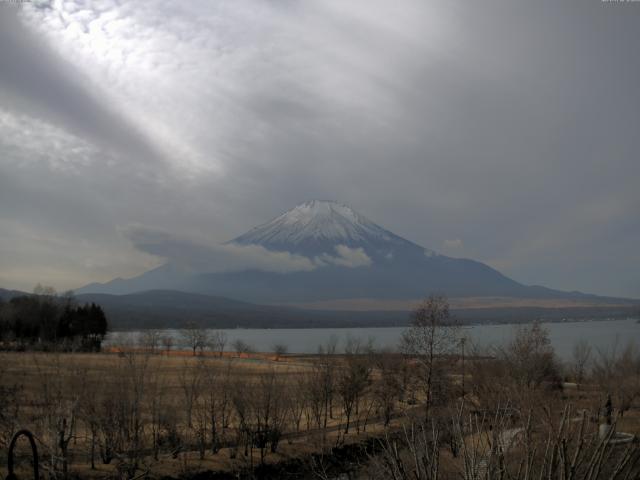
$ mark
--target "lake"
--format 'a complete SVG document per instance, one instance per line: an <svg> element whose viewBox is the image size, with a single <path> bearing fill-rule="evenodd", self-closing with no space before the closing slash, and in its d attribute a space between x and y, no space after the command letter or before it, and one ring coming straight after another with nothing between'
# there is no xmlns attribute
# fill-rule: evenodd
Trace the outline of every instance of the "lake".
<svg viewBox="0 0 640 480"><path fill-rule="evenodd" d="M366 341L371 340L377 348L393 348L398 346L404 327L389 327L387 328L324 328L302 329L224 329L228 339L227 348L237 339L243 340L256 351L272 351L275 344L287 345L289 353L316 353L319 345L326 344L334 337L338 340L338 349L343 346L349 337ZM548 330L551 342L560 359L570 360L574 345L584 339L596 350L610 350L614 348L623 348L630 341L640 342L640 323L634 319L572 322L558 322L541 324ZM488 325L474 325L461 327L463 334L474 344L480 347L500 346L506 344L512 339L518 325L510 324L490 324ZM134 342L141 332L113 332L108 335L105 341L106 345L127 341ZM169 329L163 332L174 337L176 348L186 348L181 342L180 330Z"/></svg>

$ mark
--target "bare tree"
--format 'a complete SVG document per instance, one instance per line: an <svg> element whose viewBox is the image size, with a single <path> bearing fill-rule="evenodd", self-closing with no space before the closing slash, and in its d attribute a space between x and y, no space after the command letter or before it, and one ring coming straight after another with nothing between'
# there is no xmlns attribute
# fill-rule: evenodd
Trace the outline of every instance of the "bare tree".
<svg viewBox="0 0 640 480"><path fill-rule="evenodd" d="M276 359L278 359L282 356L286 355L288 351L288 346L285 344L279 343L275 343L271 348L272 352L276 355Z"/></svg>
<svg viewBox="0 0 640 480"><path fill-rule="evenodd" d="M83 422L90 436L90 463L92 471L96 469L95 462L96 454L96 450L98 446L98 439L100 431L100 417L101 413L99 408L104 394L104 383L103 379L99 379L93 376L89 379L91 395L84 395L80 402L79 417Z"/></svg>
<svg viewBox="0 0 640 480"><path fill-rule="evenodd" d="M585 340L581 340L575 344L573 348L571 369L573 378L579 387L584 380L588 367L589 362L591 358L592 348Z"/></svg>
<svg viewBox="0 0 640 480"><path fill-rule="evenodd" d="M514 425L503 411L490 412L491 423L487 425L486 419L460 409L447 423L454 426L451 433L459 449L460 462L443 461L441 450L445 443L445 433L434 419L429 424L409 422L397 436L387 435L381 443L381 453L371 459L372 465L369 478L377 480L434 480L438 478L491 479L516 479L520 480L549 479L575 480L588 479L628 480L640 476L640 448L638 443L629 443L627 447L621 448L611 441L614 435L615 424L605 438L600 438L595 430L597 426L587 421L586 414L578 418L568 404L560 410L560 415L551 415L544 425L534 425L533 416L524 417Z"/></svg>
<svg viewBox="0 0 640 480"><path fill-rule="evenodd" d="M260 451L260 461L264 462L267 447L272 453L276 452L284 427L288 410L284 398L285 391L282 377L273 369L253 379L248 386L246 381L241 384L237 382L234 389L233 401L239 421L239 425L245 436L245 453L249 447L258 447ZM246 390L250 389L249 395Z"/></svg>
<svg viewBox="0 0 640 480"><path fill-rule="evenodd" d="M314 368L305 375L303 388L306 393L308 408L304 411L308 414L307 423L307 429L312 421L318 429L323 428L323 418L327 418L325 405L328 405L327 392L328 388L326 388L327 380L327 375L325 369L315 365Z"/></svg>
<svg viewBox="0 0 640 480"><path fill-rule="evenodd" d="M337 390L342 402L343 411L346 418L344 434L348 434L350 425L351 416L355 407L357 414L361 397L370 382L371 366L368 355L370 350L362 347L361 343L358 340L349 338L345 348L345 365L339 370L337 378Z"/></svg>
<svg viewBox="0 0 640 480"><path fill-rule="evenodd" d="M307 384L307 377L302 373L295 373L288 389L288 396L289 398L288 405L290 412L289 416L294 426L296 432L300 432L300 426L303 414L309 411Z"/></svg>
<svg viewBox="0 0 640 480"><path fill-rule="evenodd" d="M211 334L210 339L210 346L212 350L218 352L220 357L222 357L227 343L227 336L225 332L221 331L216 331Z"/></svg>
<svg viewBox="0 0 640 480"><path fill-rule="evenodd" d="M253 392L247 394L253 385L249 385L245 382L236 377L233 381L231 389L231 401L233 405L236 421L236 429L235 448L230 452L233 459L235 458L237 449L244 445L244 452L245 458L249 453L249 447L251 440L250 434L251 430L250 410L251 406L249 397Z"/></svg>
<svg viewBox="0 0 640 480"><path fill-rule="evenodd" d="M162 369L156 368L150 368L146 380L148 384L147 390L148 394L145 398L145 404L149 419L149 431L151 438L153 456L154 460L158 461L161 440L163 412L168 409L167 398L166 377Z"/></svg>
<svg viewBox="0 0 640 480"><path fill-rule="evenodd" d="M183 341L192 351L194 357L199 349L202 352L206 348L207 348L210 342L209 336L207 331L196 323L194 322L187 322L181 330L181 336Z"/></svg>
<svg viewBox="0 0 640 480"><path fill-rule="evenodd" d="M561 378L559 366L546 329L535 323L531 325L516 327L513 339L504 347L483 349L471 346L472 358L465 362L465 367L470 374L466 385L474 395L474 400L485 412L504 407L508 404L510 409L526 412L544 405L549 392L555 389L559 391Z"/></svg>
<svg viewBox="0 0 640 480"><path fill-rule="evenodd" d="M452 354L458 341L458 326L450 317L448 300L442 296L430 296L421 303L413 313L410 326L403 335L402 342L403 350L418 363L421 380L425 396L425 412L428 417L434 400L435 394L444 390L446 378L443 373L441 364L444 355Z"/></svg>
<svg viewBox="0 0 640 480"><path fill-rule="evenodd" d="M377 402L377 405L382 414L385 427L389 425L395 409L395 405L401 395L402 389L401 378L401 374L403 359L393 352L383 352L376 353L374 358L375 364L378 374L378 378L374 381L373 390L373 394Z"/></svg>
<svg viewBox="0 0 640 480"><path fill-rule="evenodd" d="M197 449L198 451L200 460L204 460L207 447L207 442L210 430L210 424L212 419L210 398L206 393L205 381L203 381L203 385L201 387L202 392L195 397L193 405L193 419L191 429L195 436Z"/></svg>
<svg viewBox="0 0 640 480"><path fill-rule="evenodd" d="M557 383L560 379L559 367L549 337L548 330L536 322L529 326L522 326L517 328L513 340L504 348L498 350L499 355L509 367L507 371L518 388L528 390L536 389L544 383Z"/></svg>
<svg viewBox="0 0 640 480"><path fill-rule="evenodd" d="M218 368L217 364L213 365L209 365L204 369L202 381L201 412L201 417L199 418L200 432L199 436L200 440L199 444L201 456L205 455L203 450L206 446L207 432L203 429L208 428L209 441L211 452L214 454L218 452L224 432L228 425L229 420L230 400L232 395L231 388L233 372L231 359L224 364L223 368Z"/></svg>
<svg viewBox="0 0 640 480"><path fill-rule="evenodd" d="M249 353L253 351L253 347L241 339L237 339L232 343L232 347L237 354L239 355Z"/></svg>
<svg viewBox="0 0 640 480"><path fill-rule="evenodd" d="M219 412L221 419L221 427L223 434L230 424L231 420L231 393L234 376L235 373L233 360L229 359L226 363L220 379L220 395Z"/></svg>
<svg viewBox="0 0 640 480"><path fill-rule="evenodd" d="M173 337L170 335L163 335L161 338L161 342L164 349L167 354L171 351L172 347L173 347L174 341Z"/></svg>
<svg viewBox="0 0 640 480"><path fill-rule="evenodd" d="M337 337L332 336L325 345L320 345L318 348L319 361L314 366L316 373L316 377L317 387L313 387L319 390L321 399L323 403L323 428L326 429L329 418L333 418L333 403L335 391L336 375L336 367L335 356L337 349L338 341Z"/></svg>
<svg viewBox="0 0 640 480"><path fill-rule="evenodd" d="M183 396L183 405L186 416L186 423L189 429L193 427L193 413L194 407L202 392L202 386L205 375L205 367L203 361L199 360L194 363L185 359L182 367L182 371L179 377L179 383Z"/></svg>
<svg viewBox="0 0 640 480"><path fill-rule="evenodd" d="M150 329L143 332L139 338L139 345L146 350L151 353L155 353L160 345L161 341L161 331L157 330Z"/></svg>
<svg viewBox="0 0 640 480"><path fill-rule="evenodd" d="M44 364L39 363L34 355L34 360L37 366L40 388L40 396L41 400L37 405L40 410L37 414L41 427L40 438L46 443L50 456L49 466L53 473L60 472L64 478L68 478L69 454L69 444L76 438L78 421L83 397L86 393L87 368L82 365L73 365L71 375L64 368L61 363L60 355L56 354Z"/></svg>
<svg viewBox="0 0 640 480"><path fill-rule="evenodd" d="M615 344L611 350L599 350L593 366L593 375L596 381L601 387L601 395L611 395L614 405L618 410L621 416L632 407L635 401L640 398L640 352L635 343L631 342L620 352Z"/></svg>
<svg viewBox="0 0 640 480"><path fill-rule="evenodd" d="M23 386L18 383L10 383L5 381L5 369L0 367L0 449L7 448L20 423L22 412L22 401L21 394L23 390ZM0 362L3 366L7 364L5 358L0 358Z"/></svg>
<svg viewBox="0 0 640 480"><path fill-rule="evenodd" d="M221 416L220 407L223 397L221 377L223 373L215 368L210 367L206 369L203 389L204 391L204 411L206 415L210 433L210 439L211 451L214 455L219 449L219 434L221 423ZM200 455L203 456L203 451Z"/></svg>
<svg viewBox="0 0 640 480"><path fill-rule="evenodd" d="M503 405L513 400L513 395L510 393L512 380L508 371L509 366L503 357L495 355L495 353L492 349L479 347L476 345L471 345L469 358L466 363L466 368L469 378L467 382L466 387L475 400L479 410L484 411L494 411Z"/></svg>
<svg viewBox="0 0 640 480"><path fill-rule="evenodd" d="M118 394L109 397L114 400L115 414L112 420L116 428L118 450L115 452L119 461L117 466L119 470L132 479L138 470L143 457L144 443L144 433L146 421L144 410L145 398L148 394L149 356L129 353L120 358L117 367L117 372L114 378L115 387Z"/></svg>

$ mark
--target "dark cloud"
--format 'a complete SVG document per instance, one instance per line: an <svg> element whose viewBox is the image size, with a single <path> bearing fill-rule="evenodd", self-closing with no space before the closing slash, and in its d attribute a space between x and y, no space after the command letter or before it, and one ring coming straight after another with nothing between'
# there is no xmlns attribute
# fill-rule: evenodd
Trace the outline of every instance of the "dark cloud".
<svg viewBox="0 0 640 480"><path fill-rule="evenodd" d="M20 264L65 250L64 259L82 251L82 261L50 262L51 279L65 287L139 273L159 259L136 251L117 228L136 222L153 226L175 237L198 236L207 245L219 244L311 197L344 201L383 226L426 247L487 262L519 281L570 290L640 297L638 213L640 66L636 60L640 8L631 2L619 3L571 1L407 2L400 8L387 2L323 0L298 3L233 2L101 2L97 7L78 9L70 1L45 8L0 6L0 65L12 65L12 69L0 68L0 232L0 261L0 284L20 287L48 279L20 271ZM33 235L62 239L46 248ZM26 143L24 131L37 141Z"/></svg>

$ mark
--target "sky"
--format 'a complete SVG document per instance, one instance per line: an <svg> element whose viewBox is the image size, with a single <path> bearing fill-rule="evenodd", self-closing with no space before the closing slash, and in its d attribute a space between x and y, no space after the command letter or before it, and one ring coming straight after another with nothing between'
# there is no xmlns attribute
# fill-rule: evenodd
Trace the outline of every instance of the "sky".
<svg viewBox="0 0 640 480"><path fill-rule="evenodd" d="M0 287L30 290L39 282L63 290L118 277L132 277L162 263L162 259L137 249L130 233L134 225L217 244L229 240L310 198L341 201L394 233L446 255L481 260L521 283L610 295L640 298L640 65L640 3L591 0L482 1L276 0L196 0L185 2L158 0L35 1L22 3L0 2Z"/></svg>

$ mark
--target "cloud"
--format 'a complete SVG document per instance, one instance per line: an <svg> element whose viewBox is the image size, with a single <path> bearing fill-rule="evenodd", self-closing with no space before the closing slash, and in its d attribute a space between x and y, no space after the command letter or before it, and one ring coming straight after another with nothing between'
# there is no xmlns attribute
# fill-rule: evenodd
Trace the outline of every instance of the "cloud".
<svg viewBox="0 0 640 480"><path fill-rule="evenodd" d="M133 243L136 248L144 252L164 258L175 264L185 267L195 272L206 273L252 270L258 270L282 273L313 270L317 267L316 263L306 257L285 252L274 252L257 245L217 244L208 244L197 240L176 236L164 231L140 225L130 225L121 229L122 233Z"/></svg>
<svg viewBox="0 0 640 480"><path fill-rule="evenodd" d="M43 120L22 114L17 114L0 108L0 130L2 134L0 138L0 147L5 153L7 161L12 162L19 168L23 168L33 165L37 167L44 166L53 171L58 171L62 173L79 173L85 167L89 167L98 155L100 150L93 144Z"/></svg>
<svg viewBox="0 0 640 480"><path fill-rule="evenodd" d="M336 256L325 254L317 258L317 261L321 264L329 264L351 268L370 266L372 262L371 258L366 253L362 247L355 248L351 248L345 245L337 245L335 248Z"/></svg>
<svg viewBox="0 0 640 480"><path fill-rule="evenodd" d="M309 198L332 198L349 204L388 229L425 247L441 246L446 239L464 239L464 256L492 263L517 280L565 289L640 296L637 274L640 210L637 114L640 109L640 65L630 61L640 40L637 17L627 8L605 8L598 2L446 2L407 0L400 9L385 0L309 0L305 2L125 0L56 0L15 5L0 1L0 77L0 273L3 286L29 288L48 279L60 290L115 276L134 276L148 268L150 257L117 233L117 226L144 222L180 238L206 237L205 245L222 243ZM615 214L600 215L594 205L615 205ZM43 247L49 237L61 240L55 248ZM38 232L26 241L22 232Z"/></svg>
<svg viewBox="0 0 640 480"><path fill-rule="evenodd" d="M195 272L206 273L254 270L282 273L313 270L330 265L352 268L370 266L372 261L362 248L351 248L345 245L335 246L336 256L325 254L312 259L304 256L287 252L270 250L258 245L241 245L233 243L214 244L198 239L174 235L165 231L138 224L133 224L120 228L120 232L133 243L134 247L148 254L157 256Z"/></svg>
<svg viewBox="0 0 640 480"><path fill-rule="evenodd" d="M0 43L4 46L0 51L0 63L12 67L0 69L0 96L3 106L13 110L18 110L38 121L44 121L70 132L102 147L114 148L136 156L138 163L156 162L161 156L150 138L144 136L138 126L128 121L118 109L108 100L109 94L90 81L81 69L74 65L78 52L56 50L57 43L48 43L44 37L37 33L38 18L28 16L29 11L47 12L51 18L57 15L54 5L40 9L35 1L21 8L8 4L0 5Z"/></svg>
<svg viewBox="0 0 640 480"><path fill-rule="evenodd" d="M463 248L463 242L460 238L457 238L453 239L445 239L443 243L444 248L448 250L452 250L459 249Z"/></svg>

